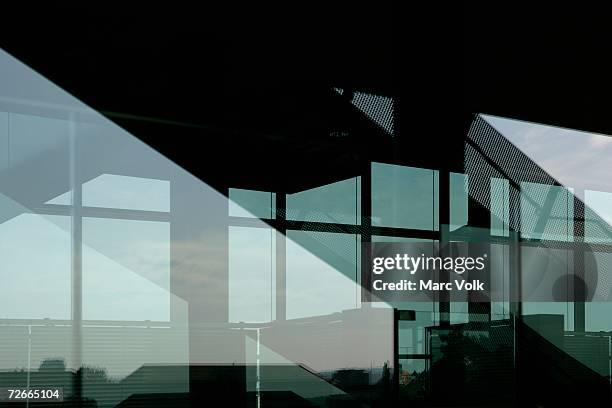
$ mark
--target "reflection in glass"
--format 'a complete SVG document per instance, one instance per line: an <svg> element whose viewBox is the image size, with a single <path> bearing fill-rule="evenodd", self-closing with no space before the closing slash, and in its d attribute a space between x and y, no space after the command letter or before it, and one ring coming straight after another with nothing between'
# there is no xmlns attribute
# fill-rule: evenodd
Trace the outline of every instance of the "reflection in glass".
<svg viewBox="0 0 612 408"><path fill-rule="evenodd" d="M44 160L57 154L63 155L67 159L71 123L67 120L20 114L12 112L9 116L10 135L9 136L9 150L10 154L9 161L11 167L22 166L29 162L39 160ZM67 162L65 168L67 171Z"/></svg>
<svg viewBox="0 0 612 408"><path fill-rule="evenodd" d="M360 304L361 235L374 241L412 242L439 229L438 171L377 162L371 165L372 191L362 191L360 176L286 195L287 224L276 213L276 193L232 188L226 197L0 51L0 94L5 112L0 112L0 362L0 385L63 385L70 396L82 395L84 403L101 407L124 405L151 406L167 397L176 406L201 393L210 405L245 406L239 398L266 406L281 392L286 406L308 403L317 406L385 406L394 392L413 401L432 396L472 402L505 404L515 390L512 380L532 370L537 376L555 378L560 371L556 361L572 364L562 375L584 372L598 376L609 389L610 303L586 303L584 316L577 302L523 302L521 319L512 320L510 285L518 270L523 295L540 289L543 276L563 277L580 259L566 241L574 241L574 199L569 188L542 181L553 178L568 187L586 183L586 242L609 243L610 199L608 160L595 147L609 153L610 139L571 132L515 126L508 134L545 174L513 168L470 174L470 186L481 181L481 206L490 190L491 236L510 237L510 218L519 215L522 238L552 240L550 253L523 252L517 267L507 245L490 244L492 284L503 296L490 306L492 323L473 313L466 302L451 302L450 318L441 323L441 302L399 302ZM451 173L450 182L450 218L451 230L468 230L468 215L468 175ZM612 264L604 245L585 260L585 269L601 271L597 291L611 291L604 276ZM360 225L362 192L371 205L372 229ZM522 354L542 349L554 357L534 367ZM510 186L521 182L521 203L510 201ZM520 337L527 333L537 340L537 347ZM374 233L414 237L370 236ZM587 333L578 332L582 318ZM524 371L513 371L520 360ZM483 393L496 399L482 401Z"/></svg>
<svg viewBox="0 0 612 408"><path fill-rule="evenodd" d="M230 216L254 218L271 219L275 217L275 193L259 191L230 188L229 191L229 214Z"/></svg>
<svg viewBox="0 0 612 408"><path fill-rule="evenodd" d="M359 224L360 212L360 178L358 177L341 181L292 194L288 194L286 199L287 213L287 219L291 220L351 224Z"/></svg>
<svg viewBox="0 0 612 408"><path fill-rule="evenodd" d="M120 175L104 174L84 183L82 187L83 201L84 206L151 211L170 212L170 181ZM70 193L66 193L46 202L50 204L57 204L70 205Z"/></svg>
<svg viewBox="0 0 612 408"><path fill-rule="evenodd" d="M372 225L379 226L428 230L438 230L438 171L380 163L372 163Z"/></svg>
<svg viewBox="0 0 612 408"><path fill-rule="evenodd" d="M83 218L83 315L86 320L136 320L168 321L170 317L170 232L168 223L160 222L95 218Z"/></svg>
<svg viewBox="0 0 612 408"><path fill-rule="evenodd" d="M574 207L573 194L564 187L528 182L523 182L521 185L521 234L522 238L535 239L569 241L573 240L573 228Z"/></svg>
<svg viewBox="0 0 612 408"><path fill-rule="evenodd" d="M274 308L273 299L275 295L274 287L275 283L274 264L275 260L274 230L270 228L229 227L229 322L268 322L273 320Z"/></svg>
<svg viewBox="0 0 612 408"><path fill-rule="evenodd" d="M25 213L0 223L0 319L40 319L44 318L67 319L71 318L71 251L70 218L66 216L46 216Z"/></svg>
<svg viewBox="0 0 612 408"><path fill-rule="evenodd" d="M612 243L612 193L598 191L586 190L584 202L585 204L585 238L585 242L598 243Z"/></svg>
<svg viewBox="0 0 612 408"><path fill-rule="evenodd" d="M510 245L506 244L491 244L489 259L491 286L492 292L497 293L496 300L491 302L491 320L498 320L510 318Z"/></svg>
<svg viewBox="0 0 612 408"><path fill-rule="evenodd" d="M490 212L491 234L493 236L509 237L509 181L505 179L491 178L490 185Z"/></svg>
<svg viewBox="0 0 612 408"><path fill-rule="evenodd" d="M610 318L612 311L612 302L588 302L584 304L586 309L585 318L585 330L589 332L608 332L612 331L612 321ZM610 258L609 254L605 254Z"/></svg>
<svg viewBox="0 0 612 408"><path fill-rule="evenodd" d="M456 230L468 224L468 177L466 174L454 173L450 173L450 222L450 231Z"/></svg>
<svg viewBox="0 0 612 408"><path fill-rule="evenodd" d="M298 231L287 231L287 281L286 285L287 301L287 319L293 319L330 314L357 307L357 240L355 235L347 234Z"/></svg>

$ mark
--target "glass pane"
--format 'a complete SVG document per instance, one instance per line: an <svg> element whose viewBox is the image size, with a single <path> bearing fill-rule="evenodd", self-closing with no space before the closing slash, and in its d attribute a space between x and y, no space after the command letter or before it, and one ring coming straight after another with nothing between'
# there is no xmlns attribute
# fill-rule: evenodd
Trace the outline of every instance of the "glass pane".
<svg viewBox="0 0 612 408"><path fill-rule="evenodd" d="M467 323L472 318L473 319L478 316L469 316L469 309L468 302L458 301L454 301L450 303L450 323L452 324Z"/></svg>
<svg viewBox="0 0 612 408"><path fill-rule="evenodd" d="M83 206L90 206L139 210L158 211L166 212L170 210L170 183L166 180L158 180L146 178L121 175L104 174L83 184Z"/></svg>
<svg viewBox="0 0 612 408"><path fill-rule="evenodd" d="M491 178L490 186L491 228L491 235L496 236L509 237L509 181L505 179Z"/></svg>
<svg viewBox="0 0 612 408"><path fill-rule="evenodd" d="M121 175L104 174L84 183L82 187L83 201L84 206L151 211L157 211L166 212L170 211L170 183L166 180L159 180ZM48 204L57 204L70 205L70 196L68 192L48 201Z"/></svg>
<svg viewBox="0 0 612 408"><path fill-rule="evenodd" d="M400 362L400 392L403 398L414 400L417 399L423 399L425 395L424 395L423 390L426 386L427 377L426 366L426 359L400 359L399 364Z"/></svg>
<svg viewBox="0 0 612 408"><path fill-rule="evenodd" d="M70 121L33 115L10 112L5 114L0 114L0 152L1 189L4 194L28 208L34 208L54 197L60 192L70 201L69 185L70 181L70 138L73 131Z"/></svg>
<svg viewBox="0 0 612 408"><path fill-rule="evenodd" d="M491 320L509 319L510 301L510 245L502 244L491 244L489 260L490 270L491 290L501 295L496 301L491 302Z"/></svg>
<svg viewBox="0 0 612 408"><path fill-rule="evenodd" d="M71 318L71 247L70 218L66 216L43 216L35 214L21 214L0 223L0 317L12 319L40 319L44 318L67 319Z"/></svg>
<svg viewBox="0 0 612 408"><path fill-rule="evenodd" d="M159 222L98 218L83 218L83 319L98 320L168 321L170 317L170 233L169 223Z"/></svg>
<svg viewBox="0 0 612 408"><path fill-rule="evenodd" d="M585 242L602 243L612 243L612 193L586 190L585 193Z"/></svg>
<svg viewBox="0 0 612 408"><path fill-rule="evenodd" d="M0 325L0 339L2 339L2 346L0 349L0 387L12 387L10 386L25 387L27 384L27 369L29 365L28 352L28 345L29 329L26 325L20 326Z"/></svg>
<svg viewBox="0 0 612 408"><path fill-rule="evenodd" d="M229 216L270 219L275 218L275 193L231 188L229 190Z"/></svg>
<svg viewBox="0 0 612 408"><path fill-rule="evenodd" d="M59 153L68 159L68 153L69 139L71 132L71 125L70 121L59 119L13 113L9 115L10 136L9 145L9 160L11 168L21 165L29 161L39 159L50 153ZM68 163L66 160L66 170Z"/></svg>
<svg viewBox="0 0 612 408"><path fill-rule="evenodd" d="M292 319L336 313L348 309L354 309L357 305L357 240L355 235L334 233L295 231L288 231L287 236L286 251L287 275L286 280L287 318Z"/></svg>
<svg viewBox="0 0 612 408"><path fill-rule="evenodd" d="M456 230L468 224L468 175L457 173L450 173L450 231Z"/></svg>
<svg viewBox="0 0 612 408"><path fill-rule="evenodd" d="M270 228L257 228L229 227L229 322L270 322L273 316L275 276L273 266L275 262L275 242L273 238L274 230Z"/></svg>
<svg viewBox="0 0 612 408"><path fill-rule="evenodd" d="M359 222L360 214L360 178L356 177L293 194L288 194L286 199L287 213L287 219L292 220L320 222L340 223L347 224L355 224Z"/></svg>
<svg viewBox="0 0 612 408"><path fill-rule="evenodd" d="M537 183L523 182L521 186L521 237L531 239L557 240L568 241L573 240L573 212L574 205L573 198L573 194L564 187L541 184Z"/></svg>
<svg viewBox="0 0 612 408"><path fill-rule="evenodd" d="M610 317L612 313L612 302L585 302L585 330L589 332L608 332L612 331L612 321ZM604 254L608 258L612 258L612 254Z"/></svg>
<svg viewBox="0 0 612 408"><path fill-rule="evenodd" d="M190 362L201 367L215 359L229 365L243 362L230 341L241 336L218 322L227 323L227 198L118 126L0 50L0 171L0 344L1 386L62 386L68 399L79 393L84 399L73 403L84 406L155 405L157 399L150 394L172 395L171 406L178 406L187 399ZM83 184L83 205L137 210L170 211L169 193L173 194L174 213L166 215L173 223L144 220L150 215L128 211L101 211L84 208L83 213L139 219L79 218L79 212L68 207L73 201L70 195L71 183ZM218 324L216 330L190 330L189 320ZM79 315L80 305L72 289L81 287L83 322L70 320ZM82 389L77 390L76 372L81 369ZM82 269L82 286L75 285ZM217 341L203 341L216 335ZM142 403L142 395L150 395Z"/></svg>
<svg viewBox="0 0 612 408"><path fill-rule="evenodd" d="M379 163L372 163L372 225L379 226L428 230L438 230L438 171Z"/></svg>

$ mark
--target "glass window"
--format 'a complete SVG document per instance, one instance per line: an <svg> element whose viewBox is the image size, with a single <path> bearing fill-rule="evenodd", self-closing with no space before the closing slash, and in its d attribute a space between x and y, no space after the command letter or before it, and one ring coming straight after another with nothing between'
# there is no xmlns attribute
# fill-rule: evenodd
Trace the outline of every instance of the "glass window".
<svg viewBox="0 0 612 408"><path fill-rule="evenodd" d="M573 241L573 195L565 187L548 185L536 183L524 182L521 185L521 234L522 238L535 239L569 241Z"/></svg>
<svg viewBox="0 0 612 408"><path fill-rule="evenodd" d="M372 225L377 226L429 230L438 230L438 171L432 170L379 163L372 163Z"/></svg>
<svg viewBox="0 0 612 408"><path fill-rule="evenodd" d="M490 244L490 254L489 258L490 266L490 282L492 293L498 294L492 298L495 300L491 302L491 320L499 320L509 318L510 300L510 245L506 244Z"/></svg>
<svg viewBox="0 0 612 408"><path fill-rule="evenodd" d="M288 194L286 199L287 213L287 219L291 220L353 224L359 223L360 213L360 178L358 177L333 183L315 188L292 194Z"/></svg>
<svg viewBox="0 0 612 408"><path fill-rule="evenodd" d="M400 371L399 382L405 394L416 396L417 400L423 398L422 393L419 392L426 387L427 383L426 359L399 359L400 367Z"/></svg>
<svg viewBox="0 0 612 408"><path fill-rule="evenodd" d="M271 219L275 217L275 193L259 191L230 188L229 191L229 216L254 218Z"/></svg>
<svg viewBox="0 0 612 408"><path fill-rule="evenodd" d="M585 190L585 242L602 243L608 243L612 242L612 193L597 191L593 191Z"/></svg>
<svg viewBox="0 0 612 408"><path fill-rule="evenodd" d="M585 302L585 330L589 332L602 332L600 331L608 332L612 331L612 320L609 318L612 313L612 302ZM612 258L612 254L604 254L608 259Z"/></svg>
<svg viewBox="0 0 612 408"><path fill-rule="evenodd" d="M41 166L41 162L35 162L43 157L47 160L54 159L56 155L60 155L65 159L69 159L70 122L65 120L13 113L9 114L10 127L9 154L10 167L14 167L20 165L23 167L25 163L29 163ZM63 170L68 171L68 160L65 160Z"/></svg>
<svg viewBox="0 0 612 408"><path fill-rule="evenodd" d="M71 122L58 119L13 113L9 113L6 119L7 143L0 146L0 157L6 153L6 164L11 169L10 176L3 178L0 189L24 205L30 207L36 207L60 193L65 193L69 188L70 153L69 144L71 132ZM2 131L0 131L0 143L2 143ZM3 162L0 158L0 168Z"/></svg>
<svg viewBox="0 0 612 408"><path fill-rule="evenodd" d="M35 214L20 214L4 220L0 225L0 318L23 319L40 319L44 318L61 319L69 319L71 315L71 240L70 216L43 216Z"/></svg>
<svg viewBox="0 0 612 408"><path fill-rule="evenodd" d="M83 317L87 320L169 321L170 315L170 223L160 222L97 218L83 218Z"/></svg>
<svg viewBox="0 0 612 408"><path fill-rule="evenodd" d="M0 337L2 340L2 346L0 349L0 376L7 372L13 372L23 370L28 367L28 344L29 328L26 326L13 326L4 324L0 326ZM5 380L0 382L3 386L7 385L11 386L24 387L27 385L27 377L23 375L21 376L14 376L8 381ZM10 381L12 384L5 384Z"/></svg>
<svg viewBox="0 0 612 408"><path fill-rule="evenodd" d="M229 322L268 322L273 320L275 301L275 275L274 270L275 260L275 242L274 238L275 230L268 228L229 227Z"/></svg>
<svg viewBox="0 0 612 408"><path fill-rule="evenodd" d="M466 174L454 173L450 173L450 219L450 231L456 230L468 224L468 177Z"/></svg>
<svg viewBox="0 0 612 408"><path fill-rule="evenodd" d="M348 309L354 309L357 305L358 294L357 271L357 236L350 234L331 233L323 232L288 231L286 247L286 280L287 318L292 319L330 314Z"/></svg>
<svg viewBox="0 0 612 408"><path fill-rule="evenodd" d="M418 312L417 321L398 321L399 349L400 354L424 354L426 348L425 343L423 323L426 325L432 323L429 321L422 322L419 318L426 314Z"/></svg>
<svg viewBox="0 0 612 408"><path fill-rule="evenodd" d="M496 236L509 237L509 181L505 179L492 178L490 182L490 215L491 235Z"/></svg>
<svg viewBox="0 0 612 408"><path fill-rule="evenodd" d="M120 175L104 174L82 184L83 206L151 211L170 212L170 181ZM61 195L47 202L49 204L55 204L70 205L70 192Z"/></svg>

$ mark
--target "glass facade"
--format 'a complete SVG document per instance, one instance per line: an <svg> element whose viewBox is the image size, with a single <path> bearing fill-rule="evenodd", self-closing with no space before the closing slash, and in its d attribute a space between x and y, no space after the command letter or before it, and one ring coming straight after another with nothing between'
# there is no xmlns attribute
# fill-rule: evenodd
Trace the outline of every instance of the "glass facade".
<svg viewBox="0 0 612 408"><path fill-rule="evenodd" d="M453 162L437 159L415 161L397 145L393 98L357 93L349 105L380 132L380 145L392 146L389 152L360 156L336 173L327 168L306 180L283 175L267 189L243 176L213 187L4 52L0 50L0 388L62 387L66 406L255 406L383 407L392 406L519 406L549 406L552 394L570 397L587 389L595 398L609 399L612 386L612 291L610 282L612 199L609 162L612 140L608 137L485 115L475 115ZM385 301L363 295L369 265L364 262L363 245L378 242L444 244L475 242L488 245L491 263L489 281L501 296L488 302L474 301L469 292L462 299L440 297L427 302ZM550 289L560 297L547 299L538 295ZM315 141L320 150L324 154L327 141ZM347 97L336 87L334 97Z"/></svg>

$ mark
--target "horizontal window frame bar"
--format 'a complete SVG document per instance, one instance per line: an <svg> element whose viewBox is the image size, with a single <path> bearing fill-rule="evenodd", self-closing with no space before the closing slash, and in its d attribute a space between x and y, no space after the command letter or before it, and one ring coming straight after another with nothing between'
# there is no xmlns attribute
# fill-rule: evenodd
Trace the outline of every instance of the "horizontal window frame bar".
<svg viewBox="0 0 612 408"><path fill-rule="evenodd" d="M104 218L130 220L165 222L170 222L171 218L171 212L140 210L98 207L84 206L79 209L83 218ZM42 206L28 209L30 211L24 213L28 214L57 215L71 216L72 205L46 204Z"/></svg>
<svg viewBox="0 0 612 408"><path fill-rule="evenodd" d="M374 226L368 227L352 224L331 223L308 221L265 219L245 217L229 216L229 226L240 227L267 228L273 228L277 230L339 233L354 234L352 235L368 234L378 236L388 236L436 240L440 240L440 231L409 229L393 227Z"/></svg>

